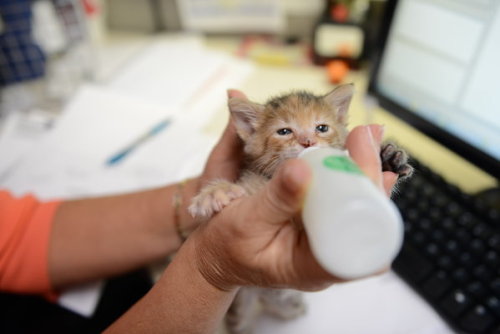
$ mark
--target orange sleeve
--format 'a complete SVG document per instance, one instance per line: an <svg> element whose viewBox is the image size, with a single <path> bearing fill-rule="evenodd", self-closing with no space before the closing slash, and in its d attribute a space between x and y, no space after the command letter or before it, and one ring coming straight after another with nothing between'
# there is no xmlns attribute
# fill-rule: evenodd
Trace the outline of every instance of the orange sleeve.
<svg viewBox="0 0 500 334"><path fill-rule="evenodd" d="M21 198L15 198L5 191L0 191L0 291L19 293L43 294L49 297L52 291L48 270L48 253L50 233L55 212L61 201L40 202L34 197L29 195Z"/></svg>

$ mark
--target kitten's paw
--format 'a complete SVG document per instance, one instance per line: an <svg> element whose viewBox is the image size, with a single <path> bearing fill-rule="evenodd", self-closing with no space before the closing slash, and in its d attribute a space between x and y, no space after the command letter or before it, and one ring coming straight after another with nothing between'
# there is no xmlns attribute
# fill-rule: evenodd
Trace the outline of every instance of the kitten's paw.
<svg viewBox="0 0 500 334"><path fill-rule="evenodd" d="M195 218L209 218L220 211L232 201L247 194L244 188L239 185L225 181L217 181L217 182L210 184L203 188L199 194L193 198L192 202L188 209L189 213Z"/></svg>
<svg viewBox="0 0 500 334"><path fill-rule="evenodd" d="M413 167L408 164L408 156L406 152L393 143L386 143L382 146L380 155L382 163L382 171L390 171L395 173L399 175L399 179L403 179L411 176L413 172Z"/></svg>

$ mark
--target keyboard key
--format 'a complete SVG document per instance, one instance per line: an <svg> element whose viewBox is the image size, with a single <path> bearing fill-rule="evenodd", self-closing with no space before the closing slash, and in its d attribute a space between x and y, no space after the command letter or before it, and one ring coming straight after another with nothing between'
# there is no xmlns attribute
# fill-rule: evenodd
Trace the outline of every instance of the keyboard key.
<svg viewBox="0 0 500 334"><path fill-rule="evenodd" d="M467 228L471 228L476 222L475 218L468 212L466 212L464 213L458 217L458 224L463 227Z"/></svg>
<svg viewBox="0 0 500 334"><path fill-rule="evenodd" d="M445 244L445 249L447 253L451 255L455 255L459 254L460 250L458 243L454 240L448 240Z"/></svg>
<svg viewBox="0 0 500 334"><path fill-rule="evenodd" d="M449 216L454 217L456 217L460 215L462 211L462 210L459 205L455 202L450 202L446 207L446 212Z"/></svg>
<svg viewBox="0 0 500 334"><path fill-rule="evenodd" d="M433 223L440 223L442 220L442 214L438 207L431 207L429 211L429 216Z"/></svg>
<svg viewBox="0 0 500 334"><path fill-rule="evenodd" d="M429 243L425 249L426 254L431 257L436 257L439 253L440 255L440 250L438 246L434 243Z"/></svg>
<svg viewBox="0 0 500 334"><path fill-rule="evenodd" d="M487 292L487 290L483 282L478 281L474 281L474 282L468 284L466 289L468 293L472 296L477 299L479 299L485 296Z"/></svg>
<svg viewBox="0 0 500 334"><path fill-rule="evenodd" d="M469 275L467 271L463 268L459 268L455 270L454 270L452 274L453 279L461 283L467 282L469 279Z"/></svg>
<svg viewBox="0 0 500 334"><path fill-rule="evenodd" d="M459 261L463 266L470 267L474 266L476 263L476 262L473 256L468 252L464 252L459 255Z"/></svg>
<svg viewBox="0 0 500 334"><path fill-rule="evenodd" d="M477 266L479 267L474 268L473 273L475 277L484 281L488 281L493 277L493 273L484 265Z"/></svg>
<svg viewBox="0 0 500 334"><path fill-rule="evenodd" d="M439 271L434 274L423 283L423 290L425 294L434 299L438 299L453 286L449 277L445 271Z"/></svg>
<svg viewBox="0 0 500 334"><path fill-rule="evenodd" d="M472 252L477 255L483 254L485 251L485 245L483 241L479 239L473 239L470 246Z"/></svg>
<svg viewBox="0 0 500 334"><path fill-rule="evenodd" d="M446 255L444 255L439 258L437 263L439 267L447 270L451 270L453 267L454 263L450 256Z"/></svg>
<svg viewBox="0 0 500 334"><path fill-rule="evenodd" d="M495 268L496 266L497 268L500 263L500 258L497 252L493 251L488 251L486 254L485 258L485 262L491 267Z"/></svg>
<svg viewBox="0 0 500 334"><path fill-rule="evenodd" d="M488 245L494 249L495 250L500 251L500 235L496 234L488 239Z"/></svg>
<svg viewBox="0 0 500 334"><path fill-rule="evenodd" d="M435 230L431 232L431 237L434 241L439 242L445 239L445 235L443 231L439 230Z"/></svg>
<svg viewBox="0 0 500 334"><path fill-rule="evenodd" d="M446 206L447 203L449 203L449 198L442 194L438 194L435 198L434 202L433 202L436 206L441 208Z"/></svg>
<svg viewBox="0 0 500 334"><path fill-rule="evenodd" d="M500 317L500 301L499 297L494 296L487 298L487 306L491 311L493 313L497 316Z"/></svg>
<svg viewBox="0 0 500 334"><path fill-rule="evenodd" d="M425 242L426 244L427 239L424 232L419 231L415 233L411 236L412 241L417 245L423 245Z"/></svg>
<svg viewBox="0 0 500 334"><path fill-rule="evenodd" d="M404 245L402 250L398 256L394 261L393 266L396 272L400 273L401 276L406 277L411 277L416 283L427 277L432 271L433 267L432 263L423 257L420 253L416 251L412 248L406 245Z"/></svg>
<svg viewBox="0 0 500 334"><path fill-rule="evenodd" d="M430 219L425 218L421 218L417 223L419 229L420 229L425 232L429 232L432 228L432 223L430 220Z"/></svg>
<svg viewBox="0 0 500 334"><path fill-rule="evenodd" d="M442 225L445 230L451 231L455 230L456 226L454 219L451 218L451 217L447 217L443 219Z"/></svg>
<svg viewBox="0 0 500 334"><path fill-rule="evenodd" d="M464 315L461 321L462 327L467 331L473 333L483 332L494 324L494 319L492 315L488 312L484 306L478 305Z"/></svg>
<svg viewBox="0 0 500 334"><path fill-rule="evenodd" d="M483 240L485 240L491 236L493 232L492 231L486 224L482 223L480 223L474 227L472 231L473 235Z"/></svg>
<svg viewBox="0 0 500 334"><path fill-rule="evenodd" d="M410 208L406 213L406 219L410 221L410 222L414 222L418 221L419 217L419 212L418 210L414 208Z"/></svg>
<svg viewBox="0 0 500 334"><path fill-rule="evenodd" d="M496 223L496 226L499 226L500 224L500 209L490 208L487 213L488 217L491 221L492 222Z"/></svg>
<svg viewBox="0 0 500 334"><path fill-rule="evenodd" d="M497 293L495 294L500 295L500 277L492 281L490 286L494 293Z"/></svg>
<svg viewBox="0 0 500 334"><path fill-rule="evenodd" d="M448 314L454 317L459 316L471 303L470 297L461 290L455 290L447 295L441 303L443 310Z"/></svg>
<svg viewBox="0 0 500 334"><path fill-rule="evenodd" d="M423 199L422 199L418 202L417 207L420 212L425 212L429 210L430 206L428 202L427 202Z"/></svg>
<svg viewBox="0 0 500 334"><path fill-rule="evenodd" d="M468 244L471 242L472 238L468 230L462 227L463 228L457 228L455 232L456 239L462 244Z"/></svg>

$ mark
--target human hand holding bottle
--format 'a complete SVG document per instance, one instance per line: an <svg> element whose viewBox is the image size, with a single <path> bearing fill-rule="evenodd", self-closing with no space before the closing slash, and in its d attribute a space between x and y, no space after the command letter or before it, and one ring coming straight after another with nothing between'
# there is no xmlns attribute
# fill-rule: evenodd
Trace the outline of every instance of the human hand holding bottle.
<svg viewBox="0 0 500 334"><path fill-rule="evenodd" d="M300 215L307 189L311 179L311 170L304 161L293 159L284 164L265 188L255 195L237 200L197 231L192 241L196 250L198 269L209 282L220 289L227 290L244 285L253 285L273 287L287 287L305 290L315 290L324 288L329 285L343 280L327 272L318 262L312 253L306 233L302 226ZM397 178L395 174L388 172L382 173L379 154L383 128L376 125L356 127L349 135L346 145L353 159L380 190L389 193Z"/></svg>

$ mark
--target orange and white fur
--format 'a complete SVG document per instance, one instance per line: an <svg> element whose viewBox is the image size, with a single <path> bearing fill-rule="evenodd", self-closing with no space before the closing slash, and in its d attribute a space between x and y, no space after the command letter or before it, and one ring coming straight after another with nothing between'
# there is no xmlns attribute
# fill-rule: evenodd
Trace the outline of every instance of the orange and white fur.
<svg viewBox="0 0 500 334"><path fill-rule="evenodd" d="M195 217L208 218L220 211L234 199L256 193L270 178L285 159L295 158L306 148L311 146L343 148L348 133L347 126L347 112L353 93L353 85L341 85L324 96L317 96L303 91L295 92L271 99L265 104L254 103L245 98L232 98L228 100L229 109L235 121L238 135L244 143L244 163L240 179L235 183L224 180L215 180L205 187L201 191L193 200L188 210ZM253 323L259 312L263 311L284 319L294 318L304 313L305 309L301 292L293 290L250 287L243 287L238 293L226 316L226 327L231 334L240 333L251 333ZM385 150L391 154L383 159L390 170L406 166L406 155L392 146Z"/></svg>

